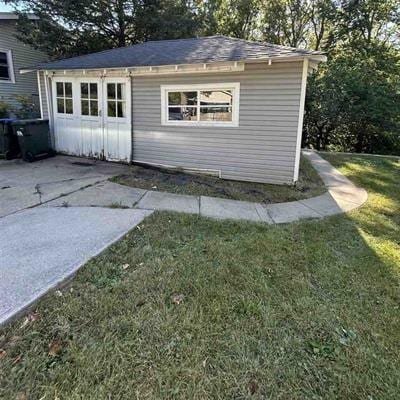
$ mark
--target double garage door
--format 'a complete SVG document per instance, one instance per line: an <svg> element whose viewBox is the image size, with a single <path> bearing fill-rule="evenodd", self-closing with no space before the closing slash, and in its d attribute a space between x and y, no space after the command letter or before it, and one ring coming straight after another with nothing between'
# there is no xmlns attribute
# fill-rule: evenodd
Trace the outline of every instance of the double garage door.
<svg viewBox="0 0 400 400"><path fill-rule="evenodd" d="M52 93L54 116L54 129L56 150L63 153L109 160L114 161L131 161L131 133L130 80L126 78L116 78L54 77L52 85Z"/></svg>

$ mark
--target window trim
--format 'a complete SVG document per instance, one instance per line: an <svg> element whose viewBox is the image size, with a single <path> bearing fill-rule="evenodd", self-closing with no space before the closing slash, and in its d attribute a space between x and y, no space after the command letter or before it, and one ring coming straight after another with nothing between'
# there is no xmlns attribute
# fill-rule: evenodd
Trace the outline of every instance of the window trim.
<svg viewBox="0 0 400 400"><path fill-rule="evenodd" d="M196 126L229 127L239 127L239 110L240 88L240 82L228 82L226 83L188 84L182 85L160 85L161 93L161 125L166 126ZM232 90L232 121L180 121L174 120L172 121L168 120L168 93L175 91L208 91L213 89L219 90L221 89Z"/></svg>
<svg viewBox="0 0 400 400"><path fill-rule="evenodd" d="M0 52L6 53L7 57L7 63L9 75L9 79L5 80L4 79L0 79L0 83L10 83L15 84L14 64L13 63L12 51L13 50L0 48Z"/></svg>

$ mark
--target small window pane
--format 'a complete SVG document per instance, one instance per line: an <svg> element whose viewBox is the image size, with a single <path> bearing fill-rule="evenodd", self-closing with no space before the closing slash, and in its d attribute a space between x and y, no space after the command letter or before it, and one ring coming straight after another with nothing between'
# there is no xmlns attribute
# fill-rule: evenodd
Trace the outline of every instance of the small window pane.
<svg viewBox="0 0 400 400"><path fill-rule="evenodd" d="M65 82L65 97L69 97L72 98L72 83L70 82Z"/></svg>
<svg viewBox="0 0 400 400"><path fill-rule="evenodd" d="M65 102L65 113L69 114L73 114L73 103L72 99L66 99Z"/></svg>
<svg viewBox="0 0 400 400"><path fill-rule="evenodd" d="M117 86L117 99L121 100L125 100L125 85L121 83L118 83Z"/></svg>
<svg viewBox="0 0 400 400"><path fill-rule="evenodd" d="M168 119L171 121L197 121L197 108L195 107L169 107L169 112Z"/></svg>
<svg viewBox="0 0 400 400"><path fill-rule="evenodd" d="M116 106L115 101L108 101L107 111L107 115L110 117L116 117Z"/></svg>
<svg viewBox="0 0 400 400"><path fill-rule="evenodd" d="M200 94L200 105L222 105L231 106L232 104L232 91L230 90L215 90L213 91L201 91Z"/></svg>
<svg viewBox="0 0 400 400"><path fill-rule="evenodd" d="M90 115L93 116L98 116L98 104L97 100L93 100L91 101L90 102Z"/></svg>
<svg viewBox="0 0 400 400"><path fill-rule="evenodd" d="M64 95L64 86L62 82L57 82L56 85L56 91L57 97L63 97Z"/></svg>
<svg viewBox="0 0 400 400"><path fill-rule="evenodd" d="M8 63L7 53L5 52L0 52L0 64L3 65L7 65Z"/></svg>
<svg viewBox="0 0 400 400"><path fill-rule="evenodd" d="M81 114L84 115L89 115L89 101L87 100L81 100Z"/></svg>
<svg viewBox="0 0 400 400"><path fill-rule="evenodd" d="M201 107L200 110L200 121L217 121L228 122L232 121L232 111L230 107Z"/></svg>
<svg viewBox="0 0 400 400"><path fill-rule="evenodd" d="M64 99L57 98L57 111L58 113L62 113L66 112L64 110Z"/></svg>
<svg viewBox="0 0 400 400"><path fill-rule="evenodd" d="M197 103L197 92L169 92L168 95L168 99L169 105L196 105Z"/></svg>
<svg viewBox="0 0 400 400"><path fill-rule="evenodd" d="M115 99L116 95L115 90L115 84L113 83L108 83L107 86L107 98L110 99Z"/></svg>
<svg viewBox="0 0 400 400"><path fill-rule="evenodd" d="M90 98L93 99L97 99L97 83L90 83Z"/></svg>
<svg viewBox="0 0 400 400"><path fill-rule="evenodd" d="M9 70L7 66L1 66L0 64L0 79L3 80L9 80L10 76L9 78Z"/></svg>
<svg viewBox="0 0 400 400"><path fill-rule="evenodd" d="M125 102L119 102L121 101L117 102L117 116L120 117L125 117Z"/></svg>
<svg viewBox="0 0 400 400"><path fill-rule="evenodd" d="M86 98L84 99L88 98L88 84L86 83L81 83L81 98Z"/></svg>

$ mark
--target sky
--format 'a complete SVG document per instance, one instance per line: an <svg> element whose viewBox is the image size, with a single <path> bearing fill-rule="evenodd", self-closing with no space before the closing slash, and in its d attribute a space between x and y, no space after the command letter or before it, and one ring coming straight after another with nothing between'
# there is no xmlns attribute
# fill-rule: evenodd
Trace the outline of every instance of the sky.
<svg viewBox="0 0 400 400"><path fill-rule="evenodd" d="M13 11L12 7L8 5L6 5L0 0L0 12Z"/></svg>

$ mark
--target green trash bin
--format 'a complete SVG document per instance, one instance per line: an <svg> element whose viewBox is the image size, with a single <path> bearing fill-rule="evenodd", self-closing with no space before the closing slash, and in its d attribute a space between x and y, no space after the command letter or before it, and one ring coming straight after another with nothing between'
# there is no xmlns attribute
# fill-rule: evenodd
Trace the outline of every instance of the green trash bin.
<svg viewBox="0 0 400 400"><path fill-rule="evenodd" d="M8 119L0 119L0 158L10 159L18 157L20 153L20 149L17 136L13 135L11 124L15 119L6 118Z"/></svg>
<svg viewBox="0 0 400 400"><path fill-rule="evenodd" d="M55 155L55 151L50 147L49 132L49 127L48 120L43 120L34 119L30 120L18 120L11 123L13 134L18 138L18 142L22 153L22 158L26 161L31 162L53 156Z"/></svg>

